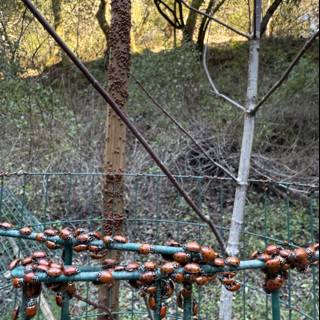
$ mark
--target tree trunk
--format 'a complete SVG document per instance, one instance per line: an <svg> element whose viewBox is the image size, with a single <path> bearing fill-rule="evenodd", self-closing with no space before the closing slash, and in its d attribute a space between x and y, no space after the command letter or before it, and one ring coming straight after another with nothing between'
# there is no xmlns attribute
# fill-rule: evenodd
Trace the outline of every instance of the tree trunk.
<svg viewBox="0 0 320 320"><path fill-rule="evenodd" d="M236 189L231 227L229 237L227 251L228 255L233 256L237 256L239 252L240 237L244 220L246 199L250 169L255 127L255 115L250 113L255 107L257 102L259 74L260 50L260 36L261 14L261 0L256 0L256 19L254 19L256 34L256 38L250 40L250 51L248 76L247 99L247 113L245 114L241 154L238 176L239 184ZM219 320L232 320L232 306L233 294L225 289L223 287L221 295Z"/></svg>
<svg viewBox="0 0 320 320"><path fill-rule="evenodd" d="M273 36L273 17L271 17L268 24L267 23L266 31L266 35L269 39L270 38ZM268 8L270 8L272 4L272 0L268 0Z"/></svg>
<svg viewBox="0 0 320 320"><path fill-rule="evenodd" d="M109 106L106 124L106 133L104 157L104 168L105 176L103 192L104 196L104 210L105 214L104 229L105 233L109 235L122 233L123 223L125 219L124 206L123 174L125 167L126 126ZM109 46L111 51L108 76L108 90L117 104L124 108L128 100L128 89L130 65L130 42L131 20L131 0L112 0L111 7L112 17L110 35L110 44ZM114 312L119 312L119 284L117 281L112 288L102 287L100 291L100 303L108 306ZM114 252L112 258L120 259L120 252ZM109 319L109 316L98 317L101 320ZM119 319L116 314L113 319Z"/></svg>
<svg viewBox="0 0 320 320"><path fill-rule="evenodd" d="M58 34L60 37L64 38L63 16L63 7L62 9L63 4L63 0L51 0L51 5L54 21L54 26L55 30ZM65 61L64 56L60 47L55 42L54 46L52 56L53 63L58 63L62 61Z"/></svg>
<svg viewBox="0 0 320 320"><path fill-rule="evenodd" d="M186 42L192 42L193 40L193 36L195 31L197 20L198 15L195 11L191 10L190 9L189 15L187 20L186 25L184 29L184 34L183 41ZM203 4L204 0L193 0L191 4L192 7L198 10L201 6Z"/></svg>

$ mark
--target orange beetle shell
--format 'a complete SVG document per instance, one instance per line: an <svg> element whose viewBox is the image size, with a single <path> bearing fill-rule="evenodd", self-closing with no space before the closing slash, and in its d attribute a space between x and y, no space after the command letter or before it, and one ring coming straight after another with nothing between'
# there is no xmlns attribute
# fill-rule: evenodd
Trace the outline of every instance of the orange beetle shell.
<svg viewBox="0 0 320 320"><path fill-rule="evenodd" d="M266 262L266 268L268 272L272 273L276 273L280 272L281 268L281 259L279 257L270 260Z"/></svg>
<svg viewBox="0 0 320 320"><path fill-rule="evenodd" d="M13 270L15 268L20 264L21 260L22 259L16 259L14 260L10 263L8 267L9 271Z"/></svg>
<svg viewBox="0 0 320 320"><path fill-rule="evenodd" d="M167 306L163 304L160 309L160 313L159 314L161 319L165 318L167 314Z"/></svg>
<svg viewBox="0 0 320 320"><path fill-rule="evenodd" d="M73 297L75 295L76 291L76 287L74 283L73 282L69 282L66 287L65 290L69 296L69 297Z"/></svg>
<svg viewBox="0 0 320 320"><path fill-rule="evenodd" d="M236 257L228 257L225 261L225 262L228 266L237 267L240 265L240 259Z"/></svg>
<svg viewBox="0 0 320 320"><path fill-rule="evenodd" d="M201 252L201 248L200 244L194 241L192 242L190 242L185 245L186 250L191 251L189 252L199 253Z"/></svg>
<svg viewBox="0 0 320 320"><path fill-rule="evenodd" d="M22 265L25 266L31 264L33 261L32 257L30 256L25 258L22 260Z"/></svg>
<svg viewBox="0 0 320 320"><path fill-rule="evenodd" d="M170 277L177 283L184 283L185 279L185 277L183 273L175 273Z"/></svg>
<svg viewBox="0 0 320 320"><path fill-rule="evenodd" d="M141 245L138 252L139 252L139 254L145 255L149 255L152 251L152 246L148 244L145 244Z"/></svg>
<svg viewBox="0 0 320 320"><path fill-rule="evenodd" d="M100 272L97 278L98 282L105 284L111 283L113 279L112 273L108 271L103 271L101 272Z"/></svg>
<svg viewBox="0 0 320 320"><path fill-rule="evenodd" d="M147 287L145 290L146 293L150 295L156 295L157 291L157 287L153 286L149 286L151 287Z"/></svg>
<svg viewBox="0 0 320 320"><path fill-rule="evenodd" d="M57 306L62 307L63 301L63 295L61 293L57 293L55 297L55 301Z"/></svg>
<svg viewBox="0 0 320 320"><path fill-rule="evenodd" d="M154 283L154 282L156 279L156 273L152 272L147 272L142 275L140 280L141 280L143 284L150 284Z"/></svg>
<svg viewBox="0 0 320 320"><path fill-rule="evenodd" d="M226 289L231 292L235 292L240 290L241 288L241 284L235 281L234 282L225 286Z"/></svg>
<svg viewBox="0 0 320 320"><path fill-rule="evenodd" d="M148 262L144 263L144 266L145 270L150 271L155 271L157 269L157 265L156 263L151 261L146 261Z"/></svg>
<svg viewBox="0 0 320 320"><path fill-rule="evenodd" d="M88 246L84 244L79 244L81 245L76 245L73 249L74 251L80 253L78 252L83 252L88 250Z"/></svg>
<svg viewBox="0 0 320 320"><path fill-rule="evenodd" d="M50 241L46 241L46 245L48 249L53 250L59 249L61 247L55 243L56 242Z"/></svg>
<svg viewBox="0 0 320 320"><path fill-rule="evenodd" d="M184 265L190 262L191 261L191 257L190 254L188 254L184 252L179 252L173 255L174 262L175 261L179 263L179 264Z"/></svg>
<svg viewBox="0 0 320 320"><path fill-rule="evenodd" d="M212 263L218 256L217 252L213 251L215 250L209 246L205 246L201 247L201 253L203 258L203 262L208 263Z"/></svg>
<svg viewBox="0 0 320 320"><path fill-rule="evenodd" d="M12 314L12 320L18 320L20 311L20 307L18 306L17 306L13 309Z"/></svg>
<svg viewBox="0 0 320 320"><path fill-rule="evenodd" d="M37 281L37 277L36 277L35 273L31 272L27 273L24 276L24 282L27 284L35 283Z"/></svg>
<svg viewBox="0 0 320 320"><path fill-rule="evenodd" d="M28 304L25 310L25 316L31 318L35 317L37 313L38 309L37 310L37 306L35 302L33 302Z"/></svg>
<svg viewBox="0 0 320 320"><path fill-rule="evenodd" d="M29 227L24 227L20 229L19 232L21 235L29 236L32 232L32 229Z"/></svg>
<svg viewBox="0 0 320 320"><path fill-rule="evenodd" d="M191 264L187 264L184 268L185 272L192 274L196 274L201 273L201 269L199 265L194 263L189 263Z"/></svg>
<svg viewBox="0 0 320 320"><path fill-rule="evenodd" d="M44 259L46 257L46 253L42 251L36 251L38 252L34 252L32 255L32 258L35 259Z"/></svg>
<svg viewBox="0 0 320 320"><path fill-rule="evenodd" d="M108 268L112 268L116 266L117 262L115 259L106 259L102 261L102 263L103 267Z"/></svg>
<svg viewBox="0 0 320 320"><path fill-rule="evenodd" d="M225 266L225 262L224 259L220 258L216 258L213 262L214 265L218 267L223 267Z"/></svg>
<svg viewBox="0 0 320 320"><path fill-rule="evenodd" d="M63 274L66 276L72 276L78 274L79 272L78 268L74 266L66 266L63 271Z"/></svg>
<svg viewBox="0 0 320 320"><path fill-rule="evenodd" d="M266 281L264 285L264 289L268 294L276 291L280 289L283 285L285 281L283 277L279 276L278 276L275 278L266 279Z"/></svg>
<svg viewBox="0 0 320 320"><path fill-rule="evenodd" d="M209 282L209 278L208 278L204 276L200 276L202 277L197 277L196 280L197 285L202 286L204 286L208 284Z"/></svg>
<svg viewBox="0 0 320 320"><path fill-rule="evenodd" d="M115 236L114 236L113 240L119 243L125 244L128 243L128 239L125 237L121 235L117 235Z"/></svg>
<svg viewBox="0 0 320 320"><path fill-rule="evenodd" d="M173 262L168 262L170 263L165 263L165 264L161 266L160 271L161 269L161 273L166 274L172 274L176 269L180 267L181 266L177 263Z"/></svg>
<svg viewBox="0 0 320 320"><path fill-rule="evenodd" d="M299 249L295 249L294 252L295 259L297 263L302 264L308 263L308 255L306 250L302 248L297 248Z"/></svg>
<svg viewBox="0 0 320 320"><path fill-rule="evenodd" d="M156 296L151 295L148 300L148 304L150 309L154 311L156 310L157 304L155 297Z"/></svg>
<svg viewBox="0 0 320 320"><path fill-rule="evenodd" d="M275 255L279 254L280 251L278 246L274 245L271 245L267 246L267 247L265 251L265 253L272 256Z"/></svg>
<svg viewBox="0 0 320 320"><path fill-rule="evenodd" d="M57 277L62 275L62 270L58 268L55 268L51 266L50 267L47 272L48 276L53 277Z"/></svg>
<svg viewBox="0 0 320 320"><path fill-rule="evenodd" d="M49 237L53 237L58 235L59 232L57 230L53 229L46 229L44 232L45 235Z"/></svg>
<svg viewBox="0 0 320 320"><path fill-rule="evenodd" d="M43 242L46 241L47 238L45 234L43 233L37 233L35 236L35 240L39 242Z"/></svg>
<svg viewBox="0 0 320 320"><path fill-rule="evenodd" d="M139 270L140 266L141 267L139 263L135 262L133 262L129 264L125 267L126 271L131 272L133 272Z"/></svg>
<svg viewBox="0 0 320 320"><path fill-rule="evenodd" d="M194 302L193 305L193 316L196 317L198 316L199 312L199 305L198 304Z"/></svg>
<svg viewBox="0 0 320 320"><path fill-rule="evenodd" d="M12 282L13 287L17 289L22 287L22 283L23 283L22 279L18 278L14 278L13 277Z"/></svg>
<svg viewBox="0 0 320 320"><path fill-rule="evenodd" d="M3 229L8 230L13 228L13 225L10 223L6 222L2 222L1 224L0 222L0 228Z"/></svg>

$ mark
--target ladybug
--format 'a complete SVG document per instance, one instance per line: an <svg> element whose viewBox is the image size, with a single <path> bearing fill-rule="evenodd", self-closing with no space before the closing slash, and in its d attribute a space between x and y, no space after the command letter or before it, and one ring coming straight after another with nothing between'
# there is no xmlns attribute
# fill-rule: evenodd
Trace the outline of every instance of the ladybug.
<svg viewBox="0 0 320 320"><path fill-rule="evenodd" d="M263 253L258 256L258 260L265 262L266 262L272 259L273 258L269 255L265 253Z"/></svg>
<svg viewBox="0 0 320 320"><path fill-rule="evenodd" d="M76 238L76 239L79 243L84 244L90 242L91 238L90 240L90 237L88 233L83 233L79 235Z"/></svg>
<svg viewBox="0 0 320 320"><path fill-rule="evenodd" d="M20 264L21 260L22 259L16 259L14 260L10 263L8 267L9 271L12 271L14 269Z"/></svg>
<svg viewBox="0 0 320 320"><path fill-rule="evenodd" d="M107 269L110 269L115 267L117 263L118 262L114 259L106 259L102 261L102 266Z"/></svg>
<svg viewBox="0 0 320 320"><path fill-rule="evenodd" d="M114 271L117 272L121 272L125 271L125 267L123 266L115 266Z"/></svg>
<svg viewBox="0 0 320 320"><path fill-rule="evenodd" d="M49 266L45 265L40 265L42 264L38 265L37 264L36 269L35 271L39 272L43 272L47 273L49 269Z"/></svg>
<svg viewBox="0 0 320 320"><path fill-rule="evenodd" d="M26 307L25 312L25 316L29 318L32 318L36 316L38 310L37 305L35 301L35 300L31 299L33 300L29 300Z"/></svg>
<svg viewBox="0 0 320 320"><path fill-rule="evenodd" d="M48 276L53 277L58 277L62 275L62 270L59 268L55 268L51 266L50 267L47 272Z"/></svg>
<svg viewBox="0 0 320 320"><path fill-rule="evenodd" d="M32 257L30 256L27 257L22 260L22 265L25 266L31 264L33 261Z"/></svg>
<svg viewBox="0 0 320 320"><path fill-rule="evenodd" d="M190 252L196 253L200 253L201 251L201 247L198 242L192 241L194 242L190 242L185 245L185 249Z"/></svg>
<svg viewBox="0 0 320 320"><path fill-rule="evenodd" d="M240 290L241 288L241 284L233 280L232 281L232 282L226 285L225 286L226 289L231 292L236 292Z"/></svg>
<svg viewBox="0 0 320 320"><path fill-rule="evenodd" d="M168 281L166 281L165 284L164 284L162 289L163 293L163 298L165 299L169 299L173 295L175 287L174 288L174 283L170 280Z"/></svg>
<svg viewBox="0 0 320 320"><path fill-rule="evenodd" d="M258 259L258 258L261 253L261 252L257 250L255 251L251 254L250 259L253 260Z"/></svg>
<svg viewBox="0 0 320 320"><path fill-rule="evenodd" d="M58 235L59 233L57 230L53 229L48 229L44 230L44 232L45 236L50 237L54 237Z"/></svg>
<svg viewBox="0 0 320 320"><path fill-rule="evenodd" d="M181 246L177 241L173 240L170 240L166 242L166 246L173 247L181 247Z"/></svg>
<svg viewBox="0 0 320 320"><path fill-rule="evenodd" d="M46 241L46 245L49 250L56 250L60 248L61 247L54 242L52 241Z"/></svg>
<svg viewBox="0 0 320 320"><path fill-rule="evenodd" d="M12 282L13 287L17 289L22 287L23 281L22 279L18 278L14 278L13 277Z"/></svg>
<svg viewBox="0 0 320 320"><path fill-rule="evenodd" d="M166 317L168 308L167 305L163 304L161 305L163 306L161 306L159 314L161 319L164 319Z"/></svg>
<svg viewBox="0 0 320 320"><path fill-rule="evenodd" d="M151 284L155 282L156 278L156 273L152 272L147 272L142 274L141 279L140 279L143 284Z"/></svg>
<svg viewBox="0 0 320 320"><path fill-rule="evenodd" d="M151 261L147 261L143 266L144 270L149 271L156 271L157 267L157 264L156 263Z"/></svg>
<svg viewBox="0 0 320 320"><path fill-rule="evenodd" d="M73 276L79 273L79 269L77 267L73 266L66 266L63 271L63 274L66 276Z"/></svg>
<svg viewBox="0 0 320 320"><path fill-rule="evenodd" d="M208 284L209 282L209 278L208 278L204 276L199 276L201 277L197 277L195 281L196 281L197 285L202 286L204 286Z"/></svg>
<svg viewBox="0 0 320 320"><path fill-rule="evenodd" d="M65 228L61 230L59 234L59 236L62 240L66 241L70 241L71 240L73 236L72 232L69 228Z"/></svg>
<svg viewBox="0 0 320 320"><path fill-rule="evenodd" d="M145 255L149 255L152 251L152 246L148 244L142 244L139 248L138 252L140 253L138 254Z"/></svg>
<svg viewBox="0 0 320 320"><path fill-rule="evenodd" d="M107 284L112 282L113 278L112 273L108 271L103 271L99 273L97 277L97 282L104 284Z"/></svg>
<svg viewBox="0 0 320 320"><path fill-rule="evenodd" d="M268 273L270 273L274 274L280 272L281 268L281 260L278 256L277 258L272 259L266 262L266 268Z"/></svg>
<svg viewBox="0 0 320 320"><path fill-rule="evenodd" d="M270 278L266 279L266 280L263 287L265 291L265 292L269 294L278 290L282 287L285 281L283 277L280 275L279 275L274 278Z"/></svg>
<svg viewBox="0 0 320 320"><path fill-rule="evenodd" d="M76 294L76 287L74 283L72 282L68 282L65 288L66 293L69 295L70 299L71 298Z"/></svg>
<svg viewBox="0 0 320 320"><path fill-rule="evenodd" d="M185 281L185 275L182 273L174 273L171 277L173 280L174 281L177 283L184 283Z"/></svg>
<svg viewBox="0 0 320 320"><path fill-rule="evenodd" d="M179 252L173 255L174 262L175 261L179 263L179 264L184 265L190 262L191 260L191 255L187 253L183 252Z"/></svg>
<svg viewBox="0 0 320 320"><path fill-rule="evenodd" d="M27 284L36 283L38 280L37 275L36 277L35 273L31 272L29 272L25 274L24 277L24 283Z"/></svg>
<svg viewBox="0 0 320 320"><path fill-rule="evenodd" d="M89 244L88 249L89 251L96 254L100 252L101 250L98 246L90 245Z"/></svg>
<svg viewBox="0 0 320 320"><path fill-rule="evenodd" d="M216 258L215 260L214 258L213 264L214 266L219 267L223 267L225 266L225 262L224 259L220 258Z"/></svg>
<svg viewBox="0 0 320 320"><path fill-rule="evenodd" d="M50 263L50 268L61 269L59 270L63 269L63 266L61 264L53 262Z"/></svg>
<svg viewBox="0 0 320 320"><path fill-rule="evenodd" d="M32 258L35 259L44 259L46 257L46 253L43 251L36 251L38 252L34 252L32 255Z"/></svg>
<svg viewBox="0 0 320 320"><path fill-rule="evenodd" d="M180 265L178 263L174 262L168 262L170 263L165 263L165 264L161 266L160 271L161 269L161 273L166 274L168 275L174 273L172 272L176 272L174 271L180 267Z"/></svg>
<svg viewBox="0 0 320 320"><path fill-rule="evenodd" d="M136 262L133 262L129 264L125 267L126 272L127 271L128 272L132 272L136 271L140 269L140 264Z"/></svg>
<svg viewBox="0 0 320 320"><path fill-rule="evenodd" d="M93 231L95 232L90 232L89 234L91 238L98 240L102 240L103 236L102 233L101 233L98 231Z"/></svg>
<svg viewBox="0 0 320 320"><path fill-rule="evenodd" d="M283 258L287 259L292 253L293 252L287 249L282 249L281 251L280 249L279 255Z"/></svg>
<svg viewBox="0 0 320 320"><path fill-rule="evenodd" d="M156 295L157 291L157 287L153 286L149 286L151 287L147 287L145 290L146 293L150 295Z"/></svg>
<svg viewBox="0 0 320 320"><path fill-rule="evenodd" d="M9 230L14 228L14 226L10 223L6 222L2 222L1 224L0 222L0 229Z"/></svg>
<svg viewBox="0 0 320 320"><path fill-rule="evenodd" d="M302 248L297 248L299 249L295 249L294 252L295 261L299 264L308 264L308 254L306 250Z"/></svg>
<svg viewBox="0 0 320 320"><path fill-rule="evenodd" d="M115 236L114 236L113 240L118 243L124 244L128 243L128 239L125 237L121 235L117 235Z"/></svg>
<svg viewBox="0 0 320 320"><path fill-rule="evenodd" d="M189 263L191 264L187 264L184 268L185 272L192 274L197 274L201 273L201 269L199 265L194 263Z"/></svg>
<svg viewBox="0 0 320 320"><path fill-rule="evenodd" d="M275 245L270 245L266 248L265 253L271 256L278 255L280 251L279 247Z"/></svg>
<svg viewBox="0 0 320 320"><path fill-rule="evenodd" d="M37 233L35 236L35 240L38 242L45 242L47 238L45 234L43 233Z"/></svg>
<svg viewBox="0 0 320 320"><path fill-rule="evenodd" d="M90 257L95 260L100 260L106 257L107 253L95 254L97 253L90 253Z"/></svg>
<svg viewBox="0 0 320 320"><path fill-rule="evenodd" d="M218 255L214 250L214 249L209 246L205 246L201 247L201 253L203 260L204 263L213 263L214 261L218 256Z"/></svg>
<svg viewBox="0 0 320 320"><path fill-rule="evenodd" d="M19 232L21 235L27 236L31 235L32 231L33 230L29 227L24 227L20 229Z"/></svg>
<svg viewBox="0 0 320 320"><path fill-rule="evenodd" d="M181 293L182 297L186 298L190 298L192 294L192 290L185 286L182 290Z"/></svg>
<svg viewBox="0 0 320 320"><path fill-rule="evenodd" d="M149 299L148 300L148 305L151 310L155 311L157 307L157 304L156 299L154 295L150 295Z"/></svg>
<svg viewBox="0 0 320 320"><path fill-rule="evenodd" d="M240 259L236 257L229 257L225 260L225 264L232 267L236 267L235 268L240 266Z"/></svg>
<svg viewBox="0 0 320 320"><path fill-rule="evenodd" d="M73 247L73 250L78 253L83 252L88 250L88 246L84 244L79 244L81 245L77 245Z"/></svg>
<svg viewBox="0 0 320 320"><path fill-rule="evenodd" d="M195 301L193 304L193 315L194 317L198 317L199 311L199 306Z"/></svg>
<svg viewBox="0 0 320 320"><path fill-rule="evenodd" d="M113 238L109 236L106 236L102 238L102 240L106 246L107 246L114 242Z"/></svg>
<svg viewBox="0 0 320 320"><path fill-rule="evenodd" d="M83 233L87 233L87 230L83 228L79 228L74 231L74 236L76 237Z"/></svg>

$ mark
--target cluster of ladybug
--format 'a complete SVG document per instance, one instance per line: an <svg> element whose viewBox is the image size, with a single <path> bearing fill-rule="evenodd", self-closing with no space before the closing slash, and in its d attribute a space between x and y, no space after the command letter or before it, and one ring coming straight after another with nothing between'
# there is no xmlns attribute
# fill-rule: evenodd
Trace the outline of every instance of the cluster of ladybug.
<svg viewBox="0 0 320 320"><path fill-rule="evenodd" d="M266 275L265 281L263 286L266 293L271 293L276 291L282 288L288 278L290 268L291 269L296 269L300 272L307 272L311 264L317 263L316 252L319 251L319 244L314 244L304 248L298 248L294 250L286 249L280 246L272 245L267 246L264 252L259 252L257 251L253 253L251 258L260 260L265 262L266 265L264 269L262 270Z"/></svg>

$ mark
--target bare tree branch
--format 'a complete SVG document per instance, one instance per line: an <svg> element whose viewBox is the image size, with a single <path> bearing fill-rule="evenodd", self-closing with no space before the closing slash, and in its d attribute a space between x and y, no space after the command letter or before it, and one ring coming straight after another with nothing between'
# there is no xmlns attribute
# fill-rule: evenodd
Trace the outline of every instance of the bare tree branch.
<svg viewBox="0 0 320 320"><path fill-rule="evenodd" d="M204 49L203 60L203 64L205 72L209 82L216 96L225 100L237 108L244 112L246 112L246 109L240 104L231 98L221 93L220 93L213 80L208 69L207 61L207 57L208 47L207 44Z"/></svg>
<svg viewBox="0 0 320 320"><path fill-rule="evenodd" d="M178 1L183 3L187 8L199 14L204 16L213 21L221 25L239 35L244 37L248 39L252 38L251 37L250 35L231 26L216 18L200 10L198 10L189 5L185 0L178 0Z"/></svg>
<svg viewBox="0 0 320 320"><path fill-rule="evenodd" d="M261 27L261 36L266 32L267 28L271 18L272 18L274 14L279 7L283 0L274 0L274 1L270 7L268 9L265 15L262 20Z"/></svg>
<svg viewBox="0 0 320 320"><path fill-rule="evenodd" d="M236 177L226 168L225 167L214 160L212 158L207 152L193 136L175 119L170 113L157 102L153 96L149 93L138 79L131 73L131 75L137 84L141 89L148 97L154 104L154 105L164 113L179 129L181 131L192 141L205 156L206 158L216 166L226 173L231 179L237 183L238 183L238 181Z"/></svg>
<svg viewBox="0 0 320 320"><path fill-rule="evenodd" d="M308 40L298 53L280 79L268 92L261 100L251 112L256 113L260 108L271 96L284 82L287 78L296 65L297 65L304 54L310 47L319 35L319 29L318 31L314 33L312 37Z"/></svg>

